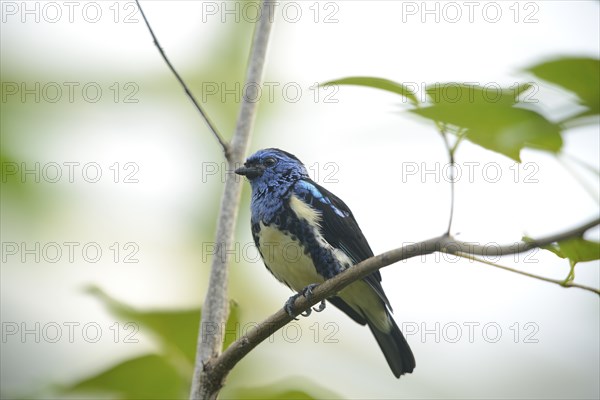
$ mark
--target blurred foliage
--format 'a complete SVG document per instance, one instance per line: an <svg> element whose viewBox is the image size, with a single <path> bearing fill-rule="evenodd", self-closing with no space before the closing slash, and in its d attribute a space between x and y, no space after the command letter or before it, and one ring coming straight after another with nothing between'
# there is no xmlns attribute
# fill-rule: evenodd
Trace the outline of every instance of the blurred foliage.
<svg viewBox="0 0 600 400"><path fill-rule="evenodd" d="M586 110L556 122L550 121L541 111L537 99L531 99L525 94L533 88L531 84L526 83L505 87L497 85L489 85L485 87L460 83L439 83L428 85L425 90L427 101L420 103L417 96L409 87L385 79L370 77L352 77L330 81L322 85L361 85L393 92L407 99L414 107L410 112L433 122L442 130L455 134L459 141L464 139L520 162L520 151L526 147L556 153L560 152L563 142L562 136L569 122L597 124L597 120L583 118L600 114L600 60L588 58L560 58L532 66L525 70L538 77L576 95Z"/></svg>
<svg viewBox="0 0 600 400"><path fill-rule="evenodd" d="M63 392L68 394L102 392L112 393L123 399L162 398L181 398L187 396L195 358L196 340L201 314L201 309L169 311L139 311L113 298L97 287L90 287L87 291L102 301L112 314L148 333L159 345L162 353L145 355L122 362L71 386L63 388ZM237 308L232 306L227 326L228 329L233 329L238 320Z"/></svg>
<svg viewBox="0 0 600 400"><path fill-rule="evenodd" d="M303 377L296 377L269 384L268 386L254 387L243 387L238 389L227 395L223 396L224 399L237 399L241 400L248 399L263 399L267 400L272 399L293 399L297 400L312 399L329 399L340 398L339 395L319 386ZM295 387L302 387L302 390L290 389Z"/></svg>
<svg viewBox="0 0 600 400"><path fill-rule="evenodd" d="M26 201L35 195L31 192L37 187L34 185L25 185L22 179L19 171L20 163L6 153L4 147L0 148L1 181L3 194L10 194L18 198L19 201Z"/></svg>
<svg viewBox="0 0 600 400"><path fill-rule="evenodd" d="M185 398L189 388L184 380L174 367L162 355L147 355L125 361L107 370L63 390L64 394L95 395L105 395L109 394L120 399L166 399Z"/></svg>
<svg viewBox="0 0 600 400"><path fill-rule="evenodd" d="M587 110L566 119L561 122L565 122L580 119L580 118L600 114L600 97L599 93L600 79L600 64L599 60L590 58L561 58L535 65L526 70L530 72L541 79L559 86L577 95L581 105L585 106Z"/></svg>
<svg viewBox="0 0 600 400"><path fill-rule="evenodd" d="M410 101L414 105L418 107L419 101L415 93L408 87L404 85L387 79L371 77L351 77L347 78L343 78L338 80L329 81L319 85L323 87L330 85L355 85L376 88L384 90L401 95Z"/></svg>
<svg viewBox="0 0 600 400"><path fill-rule="evenodd" d="M201 313L200 309L165 311L140 311L113 298L97 287L93 286L86 291L97 297L109 310L114 315L129 323L136 324L142 332L150 334L159 345L161 353L143 355L122 362L72 385L59 388L62 395L76 395L87 396L94 395L105 396L110 395L120 399L172 399L188 397L196 351L197 336ZM230 398L251 399L309 399L336 396L313 383L302 379L283 382L263 387L233 389L230 393ZM225 332L235 332L239 322L239 313L236 305L231 303L229 318L225 328ZM235 339L234 335L225 335L224 349Z"/></svg>
<svg viewBox="0 0 600 400"><path fill-rule="evenodd" d="M538 112L514 106L519 103L518 98L522 88L529 89L524 85L514 90L507 88L489 88L448 83L428 86L426 92L434 104L428 107L411 110L416 114L428 119L446 124L449 131L459 134L461 129L465 129L464 138L487 149L500 153L520 162L520 152L525 146L553 152L557 152L561 149L562 143L559 125L549 121Z"/></svg>

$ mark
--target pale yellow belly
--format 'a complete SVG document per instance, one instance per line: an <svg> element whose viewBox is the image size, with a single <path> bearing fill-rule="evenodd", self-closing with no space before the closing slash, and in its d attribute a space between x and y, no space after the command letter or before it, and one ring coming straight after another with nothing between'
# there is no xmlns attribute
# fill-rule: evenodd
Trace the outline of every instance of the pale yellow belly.
<svg viewBox="0 0 600 400"><path fill-rule="evenodd" d="M259 243L265 264L276 278L298 292L307 286L314 283L322 283L324 280L316 271L313 261L309 255L304 253L304 247L296 240L292 240L291 236L283 233L279 230L261 223Z"/></svg>

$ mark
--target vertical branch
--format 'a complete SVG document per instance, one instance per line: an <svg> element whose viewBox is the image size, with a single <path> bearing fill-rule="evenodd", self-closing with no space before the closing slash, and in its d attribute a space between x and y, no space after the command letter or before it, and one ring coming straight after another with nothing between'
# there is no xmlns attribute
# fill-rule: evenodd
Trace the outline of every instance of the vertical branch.
<svg viewBox="0 0 600 400"><path fill-rule="evenodd" d="M232 177L226 180L218 218L216 238L216 252L212 263L208 289L203 306L197 345L196 360L190 395L191 399L215 399L223 383L221 379L211 379L208 363L222 352L223 328L228 316L229 307L227 291L228 275L228 255L226 249L230 247L233 240L241 191L241 180ZM248 63L245 88L257 90L262 83L264 66L270 33L274 17L274 4L269 0L263 0L261 4L261 16L255 28L252 46ZM229 171L241 164L247 151L256 113L258 98L257 93L249 93L243 98L234 135L230 144L227 160Z"/></svg>

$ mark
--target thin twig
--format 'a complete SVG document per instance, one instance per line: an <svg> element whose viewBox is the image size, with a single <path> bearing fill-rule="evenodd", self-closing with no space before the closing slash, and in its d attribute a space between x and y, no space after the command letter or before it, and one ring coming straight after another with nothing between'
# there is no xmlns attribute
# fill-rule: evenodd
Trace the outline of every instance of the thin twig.
<svg viewBox="0 0 600 400"><path fill-rule="evenodd" d="M229 309L227 293L229 250L232 246L241 194L241 179L232 177L226 180L218 220L216 239L217 251L212 261L208 288L202 311L197 346L195 366L190 395L190 399L215 399L224 383L224 377L213 373L214 360L218 357L222 350L225 324L227 320ZM263 0L261 16L256 25L247 68L246 87L258 89L262 84L266 54L273 20L272 13L276 3L272 3L271 0ZM254 100L259 96L248 95L243 97L236 126L229 150L228 169L233 170L242 163L249 146L251 132L255 119L258 102Z"/></svg>
<svg viewBox="0 0 600 400"><path fill-rule="evenodd" d="M483 263L501 269L523 275L532 278L540 280L547 282L554 283L563 287L574 287L586 290L594 293L600 296L600 289L598 289L565 280L558 280L541 276L523 271L519 270L482 259L466 253L461 252L457 252L453 254L467 259Z"/></svg>
<svg viewBox="0 0 600 400"><path fill-rule="evenodd" d="M596 192L595 188L592 188L576 170L568 163L564 157L557 155L556 158L559 163L575 178L586 192L598 203L600 200ZM570 160L575 161L581 166L585 168L590 172L592 172L598 175L598 171L593 170L591 166L573 157L569 157Z"/></svg>
<svg viewBox="0 0 600 400"><path fill-rule="evenodd" d="M581 160L574 156L564 152L562 152L558 155L562 158L566 158L577 164L585 169L589 172L597 176L600 176L600 170L588 163L582 160Z"/></svg>
<svg viewBox="0 0 600 400"><path fill-rule="evenodd" d="M454 172L455 164L454 152L454 148L450 146L448 135L446 131L441 125L440 130L446 149L448 153L451 169L450 192L450 209L449 220L446 232L449 236L452 226L454 213L455 203L455 176Z"/></svg>
<svg viewBox="0 0 600 400"><path fill-rule="evenodd" d="M143 19L153 39L153 41L159 52L173 74L183 88L185 92L201 115L207 125L221 146L227 160L229 157L229 147L218 132L217 128L210 119L207 114L191 92L187 85L173 66L160 45L142 8L138 0L136 0L139 9Z"/></svg>

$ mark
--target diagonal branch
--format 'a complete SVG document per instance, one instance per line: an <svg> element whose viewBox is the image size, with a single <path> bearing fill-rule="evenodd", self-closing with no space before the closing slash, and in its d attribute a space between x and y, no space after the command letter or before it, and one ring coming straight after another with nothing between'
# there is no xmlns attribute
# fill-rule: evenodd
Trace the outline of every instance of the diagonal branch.
<svg viewBox="0 0 600 400"><path fill-rule="evenodd" d="M169 68L183 88L185 92L201 115L207 125L221 146L226 158L229 159L229 147L218 132L215 126L209 118L207 114L189 89L187 85L173 66L160 45L157 38L154 33L138 0L136 0L139 9L143 19L153 39L153 41L159 52Z"/></svg>
<svg viewBox="0 0 600 400"><path fill-rule="evenodd" d="M430 254L437 251L455 254L462 253L469 254L492 255L485 246L474 245L470 243L454 240L450 235L444 235L417 243L412 243L367 259L319 285L314 289L310 300L302 296L298 297L294 304L294 310L298 313L305 311L322 300L332 296L352 283L388 265L417 256ZM284 310L280 309L242 337L233 343L217 358L212 359L205 367L216 381L223 381L229 372L245 355L279 329L293 320ZM545 237L532 242L521 242L513 244L493 247L497 251L495 255L506 255L518 253L559 241L580 236L587 230L600 224L600 218L578 227L558 234ZM566 287L577 287L589 290L590 288L580 285L560 285ZM595 289L590 290L598 294Z"/></svg>
<svg viewBox="0 0 600 400"><path fill-rule="evenodd" d="M455 240L448 241L442 249L443 252L452 253L462 252L468 254L492 257L501 256L525 252L531 249L545 246L552 243L582 236L586 231L600 224L600 217L573 229L557 234L548 236L527 242L516 242L512 244L503 245L499 245L495 243L481 245L470 242L466 242Z"/></svg>

